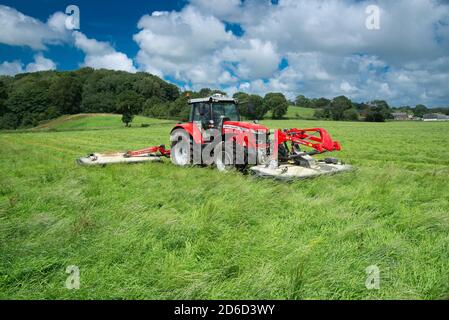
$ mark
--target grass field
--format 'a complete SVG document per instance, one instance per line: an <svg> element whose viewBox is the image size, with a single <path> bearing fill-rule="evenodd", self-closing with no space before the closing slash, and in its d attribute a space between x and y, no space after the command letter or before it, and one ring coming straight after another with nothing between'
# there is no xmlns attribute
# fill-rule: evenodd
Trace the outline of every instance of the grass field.
<svg viewBox="0 0 449 320"><path fill-rule="evenodd" d="M64 131L71 130L82 130L105 129L111 129L123 127L122 116L117 114L79 114L75 115L70 115L62 116L56 119L49 121L34 128L31 130L37 130L41 131L48 130ZM173 122L171 121L156 119L140 116L135 116L130 126L140 127L143 125L149 125Z"/></svg>
<svg viewBox="0 0 449 320"><path fill-rule="evenodd" d="M289 183L259 179L234 173L224 175L210 168L177 168L168 163L110 166L102 168L80 167L75 164L75 158L93 151L126 150L167 142L171 125L159 125L146 128L20 133L0 133L0 298L65 299L125 299L138 298L161 299L316 299L436 299L449 298L449 123L396 122L376 123L297 121L264 121L269 127L326 127L345 149L337 155L358 168L356 172ZM80 267L80 290L65 289L66 269L70 264ZM380 269L380 290L369 290L365 288L366 268L376 264ZM78 124L79 129L89 125Z"/></svg>

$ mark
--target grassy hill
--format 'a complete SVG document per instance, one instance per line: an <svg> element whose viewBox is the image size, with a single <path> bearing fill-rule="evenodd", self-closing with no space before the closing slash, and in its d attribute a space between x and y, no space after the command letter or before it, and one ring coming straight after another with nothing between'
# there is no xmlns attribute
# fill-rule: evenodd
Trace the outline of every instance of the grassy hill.
<svg viewBox="0 0 449 320"><path fill-rule="evenodd" d="M317 109L299 107L293 106L289 106L286 116L287 118L292 119L302 119L306 120L311 119L315 119L314 114L316 110Z"/></svg>
<svg viewBox="0 0 449 320"><path fill-rule="evenodd" d="M314 114L317 109L308 108L298 107L292 105L288 107L287 113L284 117L288 119L303 120L312 120L316 119L314 116ZM270 118L271 116L271 112L267 112L266 118Z"/></svg>
<svg viewBox="0 0 449 320"><path fill-rule="evenodd" d="M259 179L237 173L222 174L210 168L178 168L168 162L86 168L76 165L75 158L94 151L125 150L168 142L171 124L164 124L143 128L22 133L0 133L0 298L65 299L139 299L238 299L368 299L377 298L400 299L435 299L449 297L449 215L449 190L446 185L449 178L449 123L398 122L376 123L301 121L270 121L262 122L273 128L324 126L343 145L343 151L335 155L356 166L356 172L288 183ZM65 289L66 269L70 264L80 267L80 290ZM380 290L366 290L366 268L370 265L380 267ZM105 119L91 117L95 128Z"/></svg>
<svg viewBox="0 0 449 320"><path fill-rule="evenodd" d="M121 120L122 116L117 114L78 114L74 115L66 115L50 121L48 121L32 129L35 130L63 130L104 129L108 129L124 127L125 126ZM166 123L173 123L174 121L156 119L140 116L136 116L130 126L139 127L143 125L148 125Z"/></svg>

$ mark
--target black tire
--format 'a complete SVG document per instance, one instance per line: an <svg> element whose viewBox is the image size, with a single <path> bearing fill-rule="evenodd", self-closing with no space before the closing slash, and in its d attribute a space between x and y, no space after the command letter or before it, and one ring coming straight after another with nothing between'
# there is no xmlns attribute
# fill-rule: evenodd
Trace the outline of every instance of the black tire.
<svg viewBox="0 0 449 320"><path fill-rule="evenodd" d="M339 160L335 158L325 158L324 161L327 164L339 164Z"/></svg>
<svg viewBox="0 0 449 320"><path fill-rule="evenodd" d="M246 168L247 156L246 150L242 147L234 144L225 143L226 142L222 141L215 147L214 152L214 163L217 169L222 172L226 172L231 171L236 169L240 170L244 170ZM245 164L237 164L237 156L238 152L243 152Z"/></svg>
<svg viewBox="0 0 449 320"><path fill-rule="evenodd" d="M226 145L223 141L216 145L216 146L214 150L214 163L217 169L221 172L227 172L232 170L235 168L234 157L234 153L232 147L233 146Z"/></svg>
<svg viewBox="0 0 449 320"><path fill-rule="evenodd" d="M278 145L278 157L279 161L287 161L289 156L289 152L285 144L282 144Z"/></svg>
<svg viewBox="0 0 449 320"><path fill-rule="evenodd" d="M193 144L191 136L183 129L177 129L172 132L170 136L171 144L171 152L170 156L172 163L178 166L188 166L192 165L193 161Z"/></svg>

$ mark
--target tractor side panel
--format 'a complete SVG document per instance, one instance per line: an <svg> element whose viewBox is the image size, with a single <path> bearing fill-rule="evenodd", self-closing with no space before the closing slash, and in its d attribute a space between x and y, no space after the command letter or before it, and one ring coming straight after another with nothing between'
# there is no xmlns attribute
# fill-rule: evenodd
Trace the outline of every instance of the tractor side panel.
<svg viewBox="0 0 449 320"><path fill-rule="evenodd" d="M257 147L256 143L254 139L254 135L249 129L239 126L237 126L227 121L223 129L223 134L226 138L226 141L233 141L237 144L248 149L256 149Z"/></svg>
<svg viewBox="0 0 449 320"><path fill-rule="evenodd" d="M182 129L186 131L193 139L194 142L198 144L203 144L203 139L201 131L198 128L195 124L191 123L186 123L184 124L179 124L175 126L172 130L172 132L177 129Z"/></svg>

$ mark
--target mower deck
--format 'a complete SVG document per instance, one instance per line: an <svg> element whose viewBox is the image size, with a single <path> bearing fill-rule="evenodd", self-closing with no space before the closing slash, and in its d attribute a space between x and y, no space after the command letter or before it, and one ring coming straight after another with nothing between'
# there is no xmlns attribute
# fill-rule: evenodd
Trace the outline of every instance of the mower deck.
<svg viewBox="0 0 449 320"><path fill-rule="evenodd" d="M290 164L281 164L276 167L271 167L268 165L260 165L249 168L256 176L263 177L287 180L298 179L302 179L311 178L323 175L327 175L350 171L354 168L350 165L342 164L330 164L323 162L315 162L317 163L308 168L306 167Z"/></svg>
<svg viewBox="0 0 449 320"><path fill-rule="evenodd" d="M89 155L85 157L78 158L77 161L78 164L86 166L92 166L112 164L125 163L131 163L152 162L161 162L161 157L153 155L148 155L132 157L128 157L126 153L95 153Z"/></svg>

